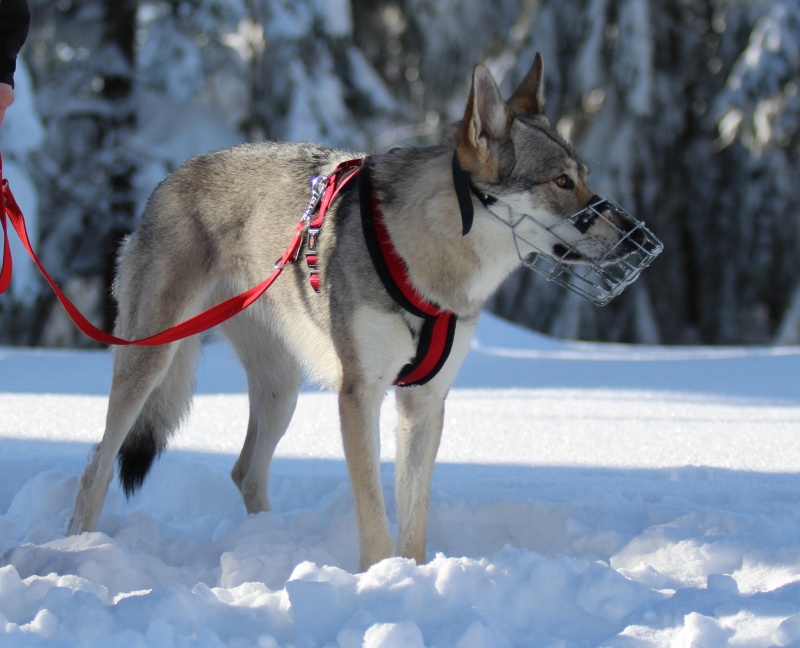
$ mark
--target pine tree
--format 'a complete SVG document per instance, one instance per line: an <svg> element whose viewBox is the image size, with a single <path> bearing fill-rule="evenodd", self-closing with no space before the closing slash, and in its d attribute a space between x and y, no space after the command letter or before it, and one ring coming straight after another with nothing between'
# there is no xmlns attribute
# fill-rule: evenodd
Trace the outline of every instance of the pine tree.
<svg viewBox="0 0 800 648"><path fill-rule="evenodd" d="M589 0L582 2L575 21L575 3L549 3L541 7L527 39L529 50L543 49L547 60L549 111L592 167L591 181L598 193L610 195L647 222L665 243L665 252L629 292L606 308L597 309L522 272L502 288L492 306L504 316L554 334L591 339L676 343L769 343L776 335L796 284L798 250L797 177L800 35L797 0L767 3L692 0L687 2L645 3L628 1Z"/></svg>
<svg viewBox="0 0 800 648"><path fill-rule="evenodd" d="M110 329L115 316L108 288L113 272L118 240L133 227L135 200L131 189L137 161L127 144L135 126L135 106L133 99L135 0L80 1L58 3L32 2L36 23L31 32L33 55L28 58L38 88L38 106L47 128L47 137L35 161L39 194L39 255L58 283L62 284L92 320ZM86 341L70 323L49 290L42 290L32 307L23 317L29 321L19 342L52 345L86 345Z"/></svg>
<svg viewBox="0 0 800 648"><path fill-rule="evenodd" d="M665 243L665 252L623 296L602 310L522 269L510 278L489 306L502 316L558 336L621 341L680 343L800 342L800 282L796 279L800 239L798 163L800 136L800 0L669 0L658 3L635 0L502 0L490 4L479 0L299 0L64 0L57 3L33 0L34 25L24 59L32 71L38 107L48 136L28 169L38 184L41 257L93 321L111 327L110 277L119 236L132 228L149 192L162 177L194 153L254 138L309 140L374 152L398 144L422 145L438 140L447 123L461 119L473 63L486 62L508 95L520 80L538 50L545 56L547 114L588 161L594 191L611 197L647 223ZM44 286L34 299L3 301L0 341L30 344L83 344Z"/></svg>

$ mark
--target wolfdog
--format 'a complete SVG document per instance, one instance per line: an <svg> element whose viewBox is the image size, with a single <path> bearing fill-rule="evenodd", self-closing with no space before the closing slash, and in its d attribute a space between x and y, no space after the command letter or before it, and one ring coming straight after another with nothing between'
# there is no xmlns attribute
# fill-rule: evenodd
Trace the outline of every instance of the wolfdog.
<svg viewBox="0 0 800 648"><path fill-rule="evenodd" d="M475 66L463 119L452 126L437 146L395 148L381 155L363 156L308 143L250 143L194 157L162 181L150 198L137 229L122 245L113 291L119 306L116 334L123 337L147 336L263 280L272 270L300 220L306 263L287 263L285 274L251 307L218 327L232 344L248 375L249 419L243 447L231 473L249 513L269 511L268 480L271 458L294 413L303 375L338 392L341 433L356 510L362 571L388 556L399 555L424 563L431 477L442 431L445 398L468 351L481 307L510 272L523 263L601 303L630 283L661 249L656 237L612 201L599 198L587 187L587 167L546 119L543 103L543 62L538 53L530 70L507 102L486 66ZM200 341L196 336L161 346L116 348L105 432L82 477L69 534L94 530L118 459L121 485L128 496L135 492L190 407ZM382 399L394 383L399 416L395 478L399 535L395 546L388 527L379 472L378 425ZM328 196L324 225L311 221Z"/></svg>

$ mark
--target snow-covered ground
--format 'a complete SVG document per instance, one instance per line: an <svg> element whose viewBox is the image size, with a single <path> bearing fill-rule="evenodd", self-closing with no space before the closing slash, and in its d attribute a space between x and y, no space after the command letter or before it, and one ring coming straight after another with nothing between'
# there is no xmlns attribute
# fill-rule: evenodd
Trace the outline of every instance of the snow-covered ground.
<svg viewBox="0 0 800 648"><path fill-rule="evenodd" d="M108 353L0 349L0 646L324 646L500 648L511 646L799 646L800 638L800 349L665 349L556 342L516 328L484 314L475 346L448 401L444 437L433 482L427 565L391 558L358 575L354 512L338 435L335 396L304 391L289 433L280 446L271 478L272 513L248 516L228 475L244 437L247 413L245 381L225 344L211 343L202 362L193 414L138 495L127 503L114 483L96 533L67 538L64 534L86 456L102 432L110 370ZM383 414L384 485L390 502L393 494L393 413L390 393Z"/></svg>

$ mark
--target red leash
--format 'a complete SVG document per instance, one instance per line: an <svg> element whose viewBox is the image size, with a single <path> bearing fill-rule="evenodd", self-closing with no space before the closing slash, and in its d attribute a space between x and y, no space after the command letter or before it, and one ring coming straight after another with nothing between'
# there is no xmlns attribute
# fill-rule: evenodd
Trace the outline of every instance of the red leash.
<svg viewBox="0 0 800 648"><path fill-rule="evenodd" d="M98 342L110 345L128 345L153 346L173 342L205 331L229 319L249 307L268 289L281 273L285 266L296 261L308 223L306 218L301 219L284 254L275 264L275 271L262 282L246 291L220 303L159 333L138 340L128 340L106 333L89 322L61 290L43 266L33 250L27 232L24 218L6 180L2 178L2 159L0 156L0 178L2 182L0 189L0 221L2 225L4 240L3 264L0 270L0 294L6 291L11 283L12 263L6 220L7 216L29 255L50 285L59 301L75 324L85 335ZM324 212L351 176L345 177L345 182L341 182L342 172L356 166L361 160L352 160L341 164L326 179L326 189L333 184L334 189L330 193L326 190L320 210L324 219ZM319 216L315 220L319 220L320 226L322 221Z"/></svg>
<svg viewBox="0 0 800 648"><path fill-rule="evenodd" d="M359 158L346 161L339 164L331 175L325 179L325 188L320 198L318 213L314 219L310 221L308 229L308 238L306 248L306 259L310 272L309 283L316 293L320 293L321 283L318 271L318 251L319 233L324 223L324 219L328 209L336 197L352 179L356 177L361 169L363 158ZM330 186L334 186L332 191L326 191ZM347 176L340 175L351 171ZM334 185L330 185L332 178Z"/></svg>

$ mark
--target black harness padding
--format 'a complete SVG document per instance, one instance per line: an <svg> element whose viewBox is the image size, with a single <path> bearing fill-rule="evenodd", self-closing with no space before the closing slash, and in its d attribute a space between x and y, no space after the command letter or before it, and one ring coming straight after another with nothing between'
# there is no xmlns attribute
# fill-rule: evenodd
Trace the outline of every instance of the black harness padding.
<svg viewBox="0 0 800 648"><path fill-rule="evenodd" d="M400 306L413 315L424 319L420 333L416 356L401 369L394 382L397 386L416 386L425 384L437 375L447 360L452 349L457 321L457 317L453 312L443 310L420 295L411 282L405 262L399 255L388 234L373 186L369 169L362 166L358 178L362 227L370 256L377 273L387 292Z"/></svg>

